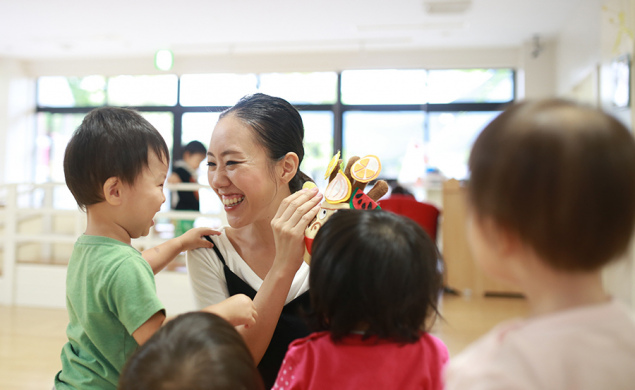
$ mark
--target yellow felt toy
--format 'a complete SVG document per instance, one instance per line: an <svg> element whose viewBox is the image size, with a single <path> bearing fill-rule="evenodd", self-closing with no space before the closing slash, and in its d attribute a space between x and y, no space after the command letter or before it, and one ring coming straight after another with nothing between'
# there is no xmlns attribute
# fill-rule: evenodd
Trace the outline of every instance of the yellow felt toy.
<svg viewBox="0 0 635 390"><path fill-rule="evenodd" d="M316 217L305 230L305 241L306 245L304 261L310 265L312 243L318 231L331 215L341 209L379 209L378 200L388 192L388 184L383 180L377 180L372 188L368 193L363 193L367 183L377 178L381 170L381 164L379 158L374 155L368 155L361 158L356 156L350 158L344 170L341 169L342 161L339 150L331 159L324 177L329 179L324 195L324 200ZM312 182L311 187L316 186Z"/></svg>

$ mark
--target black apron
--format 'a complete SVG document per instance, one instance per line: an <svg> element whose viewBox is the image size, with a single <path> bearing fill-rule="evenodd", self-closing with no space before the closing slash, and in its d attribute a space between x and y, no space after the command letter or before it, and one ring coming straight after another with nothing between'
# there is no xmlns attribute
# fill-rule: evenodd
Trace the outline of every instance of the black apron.
<svg viewBox="0 0 635 390"><path fill-rule="evenodd" d="M284 306L271 340L269 345L263 357L258 365L258 369L263 379L266 388L269 389L273 387L279 370L290 343L296 339L308 336L310 333L308 326L305 320L305 315L309 312L310 306L310 299L308 290ZM254 289L230 270L215 243L213 249L220 260L223 264L229 295L244 294L248 296L253 300L256 294ZM213 243L212 239L206 236L207 240Z"/></svg>

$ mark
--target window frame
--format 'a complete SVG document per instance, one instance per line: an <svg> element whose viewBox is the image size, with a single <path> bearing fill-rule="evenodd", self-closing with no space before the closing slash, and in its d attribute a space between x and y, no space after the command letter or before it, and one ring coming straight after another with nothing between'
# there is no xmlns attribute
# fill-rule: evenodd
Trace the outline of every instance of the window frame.
<svg viewBox="0 0 635 390"><path fill-rule="evenodd" d="M300 111L333 111L333 154L344 150L343 139L343 121L344 113L349 111L368 112L413 111L422 111L424 115L424 123L423 136L424 140L428 139L429 127L429 113L438 112L455 112L502 111L506 105L513 103L516 99L517 86L516 81L516 70L510 68L512 80L512 100L504 102L490 102L486 103L480 102L405 104L342 104L341 81L342 71L337 72L336 95L336 101L332 104L309 104L293 105ZM164 112L173 114L173 131L172 160L174 161L182 156L182 119L184 113L209 112L219 112L230 108L230 106L182 106L180 101L181 83L181 76L177 76L177 98L175 106L125 106L141 112ZM36 101L35 113L68 114L86 114L92 110L102 106L64 107L58 107L40 106ZM36 81L36 97L38 91Z"/></svg>

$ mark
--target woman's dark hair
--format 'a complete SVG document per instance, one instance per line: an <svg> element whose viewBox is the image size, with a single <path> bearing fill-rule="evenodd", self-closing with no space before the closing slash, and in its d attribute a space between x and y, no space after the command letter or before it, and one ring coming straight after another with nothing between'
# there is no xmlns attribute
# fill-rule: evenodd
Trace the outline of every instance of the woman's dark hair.
<svg viewBox="0 0 635 390"><path fill-rule="evenodd" d="M119 379L118 390L263 390L264 386L251 354L243 339L233 326L219 316L204 312L193 312L178 316L161 328L143 345L131 357L126 364Z"/></svg>
<svg viewBox="0 0 635 390"><path fill-rule="evenodd" d="M474 143L469 161L470 175L468 189L469 199L477 217L490 219L503 228L516 234L553 268L571 271L588 271L597 269L626 251L632 236L635 219L635 142L631 133L615 118L596 109L560 99L549 99L540 101L518 103L509 107L485 128Z"/></svg>
<svg viewBox="0 0 635 390"><path fill-rule="evenodd" d="M436 246L422 228L410 219L386 211L376 210L342 210L335 213L319 230L314 240L309 284L313 315L318 330L328 330L335 342L353 331L362 329L365 337L375 336L399 342L413 342L418 340L427 320L437 314L437 303L442 287L442 276L438 268L439 256Z"/></svg>
<svg viewBox="0 0 635 390"><path fill-rule="evenodd" d="M158 131L138 113L130 109L110 107L101 107L93 110L87 114L67 145L64 158L64 171L66 184L81 209L103 201L103 185L109 177L117 177L127 184L132 185L141 173L148 165L148 154L151 149L161 161L169 164L169 152L166 142Z"/></svg>
<svg viewBox="0 0 635 390"><path fill-rule="evenodd" d="M286 100L260 93L242 97L237 104L220 114L219 120L231 113L241 120L253 130L257 140L266 150L269 158L276 162L282 159L287 153L292 152L298 156L300 164L303 160L304 154L303 140L304 136L304 128L302 119L298 111ZM298 169L294 177L289 183L289 188L292 193L301 189L305 181L313 181Z"/></svg>

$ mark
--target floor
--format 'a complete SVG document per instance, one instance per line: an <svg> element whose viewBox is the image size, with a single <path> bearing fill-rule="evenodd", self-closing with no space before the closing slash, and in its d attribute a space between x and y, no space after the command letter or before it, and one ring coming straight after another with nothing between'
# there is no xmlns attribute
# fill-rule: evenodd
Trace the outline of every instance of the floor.
<svg viewBox="0 0 635 390"><path fill-rule="evenodd" d="M67 320L66 310L0 306L0 379L0 390L42 390L51 388L54 375L60 370L59 353L66 340L65 331ZM442 319L437 322L432 333L441 338L446 344L452 356L457 354L466 346L499 322L509 318L526 315L528 308L525 300L521 298L490 297L486 298L468 298L446 295L441 302Z"/></svg>

